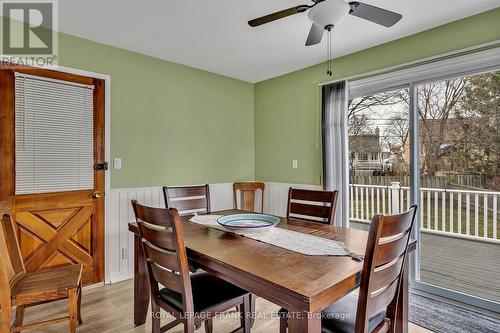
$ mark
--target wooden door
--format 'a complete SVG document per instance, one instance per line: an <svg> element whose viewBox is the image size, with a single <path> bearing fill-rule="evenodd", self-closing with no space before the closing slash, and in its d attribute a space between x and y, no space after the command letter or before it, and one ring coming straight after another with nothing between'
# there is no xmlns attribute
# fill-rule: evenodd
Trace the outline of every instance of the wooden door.
<svg viewBox="0 0 500 333"><path fill-rule="evenodd" d="M16 195L15 122L15 76L16 72L93 86L93 163L100 163L104 162L104 80L97 79L44 69L39 69L24 67L3 65L0 69L0 152L1 156L0 167L0 199L11 202L18 229L21 250L27 271L35 271L44 267L65 265L73 263L80 263L84 265L83 281L84 285L104 281L104 186L105 170L93 170L93 188L60 192L28 194Z"/></svg>

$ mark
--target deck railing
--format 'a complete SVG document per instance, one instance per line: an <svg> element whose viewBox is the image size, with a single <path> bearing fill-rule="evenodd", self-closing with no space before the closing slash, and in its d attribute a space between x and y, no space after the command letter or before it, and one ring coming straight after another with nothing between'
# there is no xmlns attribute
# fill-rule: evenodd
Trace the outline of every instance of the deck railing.
<svg viewBox="0 0 500 333"><path fill-rule="evenodd" d="M500 242L500 234L497 221L499 220L498 199L500 192L463 190L432 188L420 188L420 204L419 211L420 227L422 231L433 233L446 234L452 236L487 241ZM400 186L399 182L392 182L389 186L354 184L350 184L350 220L354 222L369 223L374 214L393 214L410 208L410 188Z"/></svg>

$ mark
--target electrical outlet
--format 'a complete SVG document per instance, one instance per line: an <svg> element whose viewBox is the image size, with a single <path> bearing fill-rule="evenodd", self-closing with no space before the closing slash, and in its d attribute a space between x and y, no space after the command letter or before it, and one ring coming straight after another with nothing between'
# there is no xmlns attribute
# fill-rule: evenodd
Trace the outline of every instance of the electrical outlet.
<svg viewBox="0 0 500 333"><path fill-rule="evenodd" d="M120 259L124 260L127 260L129 256L128 255L128 249L126 248L122 248L121 251L121 256L122 258Z"/></svg>
<svg viewBox="0 0 500 333"><path fill-rule="evenodd" d="M120 158L114 158L114 169L118 170L121 169L122 169L122 159Z"/></svg>
<svg viewBox="0 0 500 333"><path fill-rule="evenodd" d="M298 167L298 161L297 159L293 159L292 162L292 168L297 169Z"/></svg>

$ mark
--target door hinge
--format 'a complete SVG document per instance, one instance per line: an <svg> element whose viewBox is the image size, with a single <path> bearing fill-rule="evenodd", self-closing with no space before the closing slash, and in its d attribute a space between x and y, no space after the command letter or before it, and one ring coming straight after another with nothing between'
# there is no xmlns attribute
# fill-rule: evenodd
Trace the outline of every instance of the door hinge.
<svg viewBox="0 0 500 333"><path fill-rule="evenodd" d="M96 163L94 167L95 170L108 170L108 162L105 162L101 163Z"/></svg>

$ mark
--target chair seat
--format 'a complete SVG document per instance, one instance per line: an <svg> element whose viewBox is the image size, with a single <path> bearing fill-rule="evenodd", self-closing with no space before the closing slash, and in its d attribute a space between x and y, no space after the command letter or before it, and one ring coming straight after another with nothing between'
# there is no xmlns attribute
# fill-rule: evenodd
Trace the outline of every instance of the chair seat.
<svg viewBox="0 0 500 333"><path fill-rule="evenodd" d="M248 292L232 284L205 272L200 272L191 275L191 280L193 299L194 309L195 313L200 313L234 299L248 294ZM171 306L176 310L180 312L182 311L182 294L176 292L166 288L164 288L159 291L159 296L163 301Z"/></svg>
<svg viewBox="0 0 500 333"><path fill-rule="evenodd" d="M350 293L339 300L322 311L322 333L354 333L355 331L356 315L358 299L357 295ZM369 331L373 330L378 325L385 319L385 311L383 311L369 319ZM281 318L288 318L288 310L281 308L278 313Z"/></svg>
<svg viewBox="0 0 500 333"><path fill-rule="evenodd" d="M12 292L12 299L13 305L33 304L34 301L41 302L67 297L69 290L76 288L80 285L81 274L83 266L79 264L56 267L48 267L32 273L28 273L14 285Z"/></svg>

